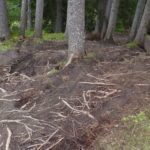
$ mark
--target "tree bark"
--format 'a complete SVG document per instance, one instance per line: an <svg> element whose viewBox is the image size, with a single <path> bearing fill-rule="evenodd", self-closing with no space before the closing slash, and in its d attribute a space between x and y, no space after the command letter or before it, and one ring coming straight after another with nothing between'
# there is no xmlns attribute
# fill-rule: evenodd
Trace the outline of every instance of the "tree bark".
<svg viewBox="0 0 150 150"><path fill-rule="evenodd" d="M56 19L55 32L58 33L62 32L62 0L56 0L57 8L57 14Z"/></svg>
<svg viewBox="0 0 150 150"><path fill-rule="evenodd" d="M147 0L143 15L141 21L138 31L136 35L135 40L137 42L141 45L143 46L144 42L144 38L147 33L149 22L150 24L150 0Z"/></svg>
<svg viewBox="0 0 150 150"><path fill-rule="evenodd" d="M137 31L139 27L139 23L140 24L143 13L145 6L146 0L138 0L138 2L135 14L131 29L129 36L130 40L133 40L135 37Z"/></svg>
<svg viewBox="0 0 150 150"><path fill-rule="evenodd" d="M0 40L4 40L8 39L9 35L9 33L8 20L7 16L6 1L4 0L0 0Z"/></svg>
<svg viewBox="0 0 150 150"><path fill-rule="evenodd" d="M32 22L31 9L31 0L28 0L28 4L27 15L27 29L30 30L32 29Z"/></svg>
<svg viewBox="0 0 150 150"><path fill-rule="evenodd" d="M76 58L82 57L85 53L84 49L85 39L85 0L69 0L68 3L68 20L67 25L68 29L69 41L68 39L69 51L69 58L73 57Z"/></svg>
<svg viewBox="0 0 150 150"><path fill-rule="evenodd" d="M67 1L67 10L66 21L65 32L64 34L67 38L68 36L68 26L67 28L68 20L68 0Z"/></svg>
<svg viewBox="0 0 150 150"><path fill-rule="evenodd" d="M98 6L97 4L98 8L97 9L98 13L96 17L96 22L95 26L94 33L96 33L100 32L102 27L102 23L104 19L104 13L106 6L106 0L98 0Z"/></svg>
<svg viewBox="0 0 150 150"><path fill-rule="evenodd" d="M44 2L44 0L36 0L36 6L35 21L35 37L37 38L41 38L42 36L42 31L43 17Z"/></svg>
<svg viewBox="0 0 150 150"><path fill-rule="evenodd" d="M107 40L113 39L112 38L112 36L116 26L117 18L118 11L119 7L119 4L120 0L113 0L112 2L112 6L111 7L109 20L106 34L104 39Z"/></svg>
<svg viewBox="0 0 150 150"><path fill-rule="evenodd" d="M27 0L22 0L21 10L21 14L20 25L20 35L23 37L25 37L25 32L27 24Z"/></svg>
<svg viewBox="0 0 150 150"><path fill-rule="evenodd" d="M102 28L101 33L101 39L103 39L106 33L108 23L109 19L110 13L112 2L112 0L107 0L107 4L105 14Z"/></svg>

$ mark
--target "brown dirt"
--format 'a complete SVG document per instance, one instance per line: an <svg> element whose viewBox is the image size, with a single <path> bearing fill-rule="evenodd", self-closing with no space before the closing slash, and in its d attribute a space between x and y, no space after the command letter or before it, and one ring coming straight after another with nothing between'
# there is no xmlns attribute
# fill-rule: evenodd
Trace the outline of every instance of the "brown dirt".
<svg viewBox="0 0 150 150"><path fill-rule="evenodd" d="M86 50L95 52L95 56L88 56L78 62L74 62L69 66L62 70L61 64L67 59L67 46L66 42L45 42L42 44L33 44L33 42L27 40L22 45L16 57L0 65L1 72L0 73L0 149L5 149L6 145L12 150L95 150L94 142L98 136L104 137L112 131L117 126L119 121L125 114L134 112L142 105L144 105L145 100L150 99L150 57L144 53L139 49L129 49L122 43L120 45L94 41L86 41ZM53 68L58 69L58 72L51 75L47 75L47 72ZM125 37L117 36L118 42L120 44L122 38L124 42ZM102 150L104 149L99 147Z"/></svg>

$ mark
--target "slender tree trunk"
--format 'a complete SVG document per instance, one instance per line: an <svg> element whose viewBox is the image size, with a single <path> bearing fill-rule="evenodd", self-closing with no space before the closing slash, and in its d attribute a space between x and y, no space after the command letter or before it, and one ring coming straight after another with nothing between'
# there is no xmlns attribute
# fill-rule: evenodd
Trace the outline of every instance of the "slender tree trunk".
<svg viewBox="0 0 150 150"><path fill-rule="evenodd" d="M98 0L98 9L97 7L98 13L96 17L96 22L95 26L94 33L96 33L100 32L102 27L102 23L104 19L104 13L106 6L106 0Z"/></svg>
<svg viewBox="0 0 150 150"><path fill-rule="evenodd" d="M145 44L144 43L144 38L147 33L149 22L150 24L150 0L147 0L143 15L141 21L138 31L136 35L135 40L137 42L141 45Z"/></svg>
<svg viewBox="0 0 150 150"><path fill-rule="evenodd" d="M9 35L8 21L7 14L6 5L6 1L4 0L0 0L0 40L4 40L8 39Z"/></svg>
<svg viewBox="0 0 150 150"><path fill-rule="evenodd" d="M31 30L32 28L32 22L31 9L31 0L28 0L28 7L27 11L28 9L27 14L27 29Z"/></svg>
<svg viewBox="0 0 150 150"><path fill-rule="evenodd" d="M112 38L112 36L116 26L117 18L118 11L119 7L119 4L120 0L113 0L112 2L112 6L111 7L109 20L106 34L104 39L107 40L113 39Z"/></svg>
<svg viewBox="0 0 150 150"><path fill-rule="evenodd" d="M43 17L44 2L44 0L36 0L36 11L35 18L36 16L35 21L35 36L36 38L40 38L42 35L42 31Z"/></svg>
<svg viewBox="0 0 150 150"><path fill-rule="evenodd" d="M139 26L139 24L140 24L143 13L145 6L146 0L138 0L138 2L135 14L131 29L129 37L130 37L130 40L133 40L134 39Z"/></svg>
<svg viewBox="0 0 150 150"><path fill-rule="evenodd" d="M101 33L101 39L103 39L106 33L108 23L109 19L110 13L112 2L112 0L107 0L107 4L105 14L102 28Z"/></svg>
<svg viewBox="0 0 150 150"><path fill-rule="evenodd" d="M98 12L98 13L96 17L96 22L95 26L94 33L100 32L100 26L101 22L100 18L102 14L100 13L102 12L101 9L101 3L102 5L101 0L99 0L98 3L98 10L97 8Z"/></svg>
<svg viewBox="0 0 150 150"><path fill-rule="evenodd" d="M68 36L68 26L67 28L68 20L68 0L67 1L67 10L66 21L65 32L64 34L67 38Z"/></svg>
<svg viewBox="0 0 150 150"><path fill-rule="evenodd" d="M56 19L55 32L57 33L62 32L62 0L56 0L57 6L57 14Z"/></svg>
<svg viewBox="0 0 150 150"><path fill-rule="evenodd" d="M68 25L67 23L69 39L68 41L69 47L69 58L78 58L84 55L85 53L84 49L85 37L85 0L69 0L68 3Z"/></svg>
<svg viewBox="0 0 150 150"><path fill-rule="evenodd" d="M20 26L20 35L23 37L25 37L25 32L27 24L27 0L22 0L21 13Z"/></svg>

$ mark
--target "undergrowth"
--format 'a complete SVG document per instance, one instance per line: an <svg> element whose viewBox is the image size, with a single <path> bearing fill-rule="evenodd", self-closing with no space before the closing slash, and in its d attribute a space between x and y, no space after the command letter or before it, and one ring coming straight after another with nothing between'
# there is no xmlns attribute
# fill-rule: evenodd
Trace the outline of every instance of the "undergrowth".
<svg viewBox="0 0 150 150"><path fill-rule="evenodd" d="M135 115L128 116L123 118L122 120L124 124L124 126L121 131L120 129L119 132L114 136L114 140L111 143L107 145L107 150L121 150L119 149L128 150L150 150L150 110L145 110L140 112Z"/></svg>
<svg viewBox="0 0 150 150"><path fill-rule="evenodd" d="M21 38L22 37L20 37L18 32L13 32L12 34L11 32L11 37L7 40L3 42L0 43L0 51L5 51L13 49L15 49L15 48L17 44ZM43 32L43 34L42 38L36 38L35 37L34 42L39 43L43 43L43 41L50 41L57 40L55 41L59 40L58 41L62 40L66 40L66 38L63 33L49 33ZM26 38L34 37L34 31L26 30L25 35Z"/></svg>
<svg viewBox="0 0 150 150"><path fill-rule="evenodd" d="M131 42L127 44L127 47L130 48L134 48L138 46L138 43L136 42Z"/></svg>

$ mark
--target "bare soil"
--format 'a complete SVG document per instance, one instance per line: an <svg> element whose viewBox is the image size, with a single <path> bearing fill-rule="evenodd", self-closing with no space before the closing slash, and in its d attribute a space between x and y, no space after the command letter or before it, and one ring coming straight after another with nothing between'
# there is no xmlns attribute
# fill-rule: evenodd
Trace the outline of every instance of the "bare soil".
<svg viewBox="0 0 150 150"><path fill-rule="evenodd" d="M31 40L27 40L23 43L18 52L14 51L0 54L1 61L0 68L0 149L3 150L7 149L16 150L101 150L106 150L103 148L96 144L97 137L104 139L111 131L117 128L121 118L127 114L131 114L138 110L141 106L146 105L150 100L150 56L144 52L139 48L130 49L126 47L125 42L127 40L126 36L117 35L116 38L116 44L96 41L86 41L86 50L89 55L79 61L75 61L70 65L64 69L62 64L67 60L67 41L57 42L45 42L41 44L35 43ZM47 75L50 70L56 70L53 74Z"/></svg>

